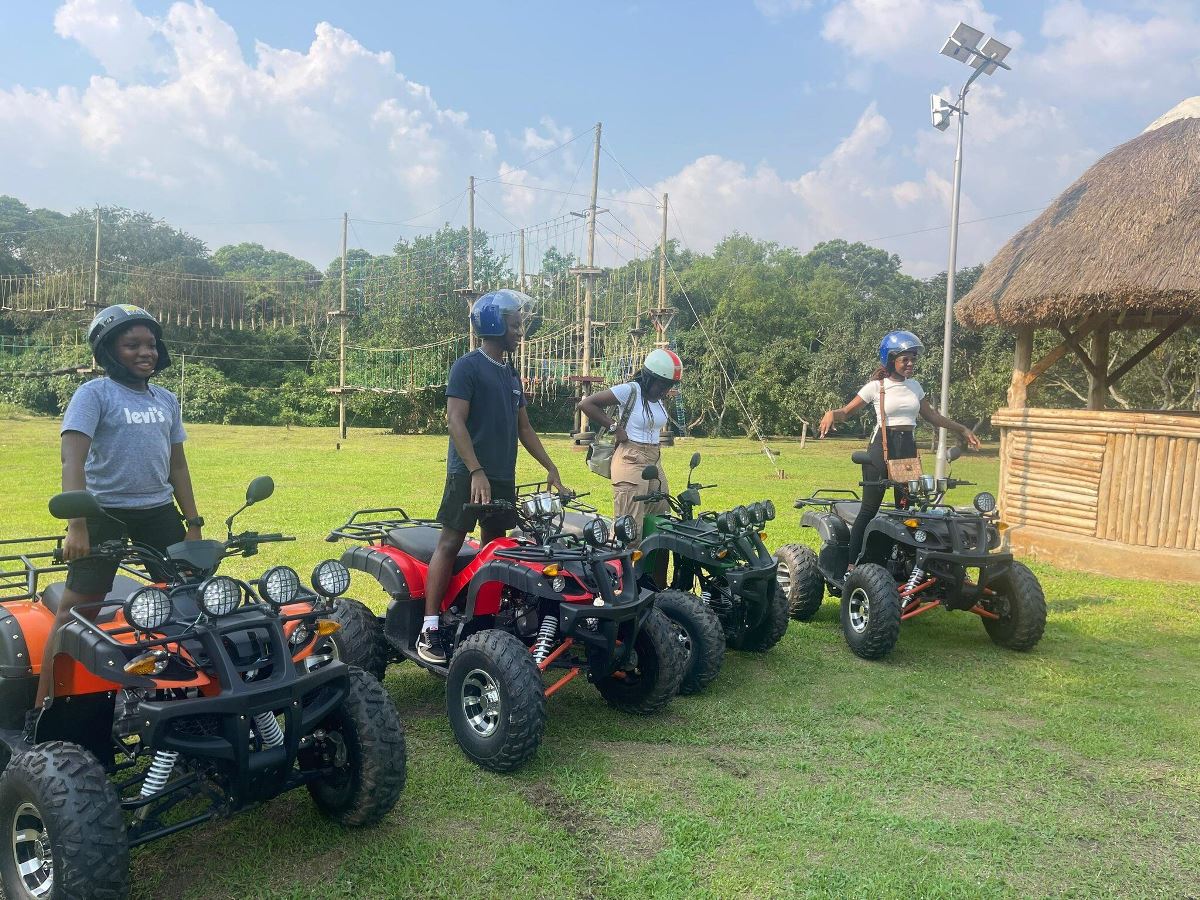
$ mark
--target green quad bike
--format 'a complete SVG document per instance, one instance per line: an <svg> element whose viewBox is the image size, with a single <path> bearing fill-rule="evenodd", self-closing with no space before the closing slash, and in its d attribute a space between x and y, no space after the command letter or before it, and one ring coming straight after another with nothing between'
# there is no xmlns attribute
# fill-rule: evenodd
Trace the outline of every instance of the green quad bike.
<svg viewBox="0 0 1200 900"><path fill-rule="evenodd" d="M700 490L717 486L694 483L691 476L702 457L695 452L690 459L687 488L676 497L658 489L634 498L639 501L668 502L671 511L647 515L642 524L641 556L636 563L636 573L643 591L655 592L655 604L672 622L689 658L680 693L693 693L703 690L718 675L726 648L755 652L766 652L782 638L788 626L788 603L776 580L776 562L763 542L762 527L776 516L771 500L739 506L729 512L695 512L701 503ZM642 473L643 480L661 486L657 466L647 466ZM582 529L588 517L576 513L563 525ZM659 579L671 563L671 572L666 589L661 591Z"/></svg>
<svg viewBox="0 0 1200 900"><path fill-rule="evenodd" d="M816 529L823 542L819 553L801 544L787 544L777 549L779 583L786 593L793 619L810 620L821 606L825 592L841 599L841 627L850 650L863 659L878 659L893 651L902 623L937 608L966 611L978 616L994 644L1023 652L1036 645L1043 635L1046 619L1045 597L1034 573L999 547L1002 543L994 496L984 491L975 496L972 508L956 507L943 502L947 491L972 484L968 481L926 475L904 484L888 481L878 483L905 491L900 504L884 505L867 527L858 560L848 560L850 529L862 504L854 491L821 489L794 504L804 511L801 525ZM867 451L856 451L851 458L858 465L868 462ZM951 449L950 460L957 458L960 448ZM856 566L846 575L849 562Z"/></svg>

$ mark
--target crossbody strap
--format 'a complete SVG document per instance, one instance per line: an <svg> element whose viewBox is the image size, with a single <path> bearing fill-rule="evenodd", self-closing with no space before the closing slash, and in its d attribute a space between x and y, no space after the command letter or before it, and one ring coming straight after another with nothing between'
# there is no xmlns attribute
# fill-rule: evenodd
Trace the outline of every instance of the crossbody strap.
<svg viewBox="0 0 1200 900"><path fill-rule="evenodd" d="M622 413L619 422L615 423L613 427L614 433L617 427L623 428L626 426L631 416L634 403L638 395L638 386L636 382L630 382L631 391L628 399L622 408Z"/></svg>
<svg viewBox="0 0 1200 900"><path fill-rule="evenodd" d="M879 416L882 439L883 458L886 464L888 457L887 420L886 414L885 383L887 379L886 375L880 380L879 393Z"/></svg>

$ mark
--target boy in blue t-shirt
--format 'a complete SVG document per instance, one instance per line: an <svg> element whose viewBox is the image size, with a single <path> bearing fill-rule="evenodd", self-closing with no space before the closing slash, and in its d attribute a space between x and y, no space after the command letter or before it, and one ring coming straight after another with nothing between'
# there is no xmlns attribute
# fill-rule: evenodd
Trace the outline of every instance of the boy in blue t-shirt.
<svg viewBox="0 0 1200 900"><path fill-rule="evenodd" d="M66 584L48 647L76 604L99 601L112 589L117 561L88 555L92 546L127 534L133 541L161 550L182 540L199 540L204 520L198 515L183 445L186 438L177 397L167 389L149 384L149 379L171 363L159 323L146 311L131 305L113 305L100 312L89 326L88 337L95 359L108 376L83 383L70 399L61 428L62 490L90 490L110 518L69 520L62 553L68 564ZM34 708L27 716L25 739L31 741L39 714L53 695L53 650L49 650L43 659Z"/></svg>
<svg viewBox="0 0 1200 900"><path fill-rule="evenodd" d="M444 526L429 564L426 581L425 616L415 650L423 660L444 665L447 656L439 636L439 611L458 551L478 520L483 545L497 538L516 524L515 512L480 516L463 508L466 503L488 503L494 500L515 501L515 469L518 440L546 470L549 486L564 493L559 474L528 419L525 398L519 377L504 356L517 349L535 301L521 292L504 289L485 294L474 303L471 316L475 331L481 337L482 347L458 359L451 368L447 389L447 417L450 436L445 489L436 520Z"/></svg>

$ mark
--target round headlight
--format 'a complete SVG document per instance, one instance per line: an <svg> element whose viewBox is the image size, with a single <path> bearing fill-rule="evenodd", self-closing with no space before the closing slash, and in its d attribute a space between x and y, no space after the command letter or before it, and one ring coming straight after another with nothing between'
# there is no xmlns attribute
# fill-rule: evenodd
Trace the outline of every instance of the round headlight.
<svg viewBox="0 0 1200 900"><path fill-rule="evenodd" d="M566 589L567 579L561 574L552 578L551 586L554 591L561 592Z"/></svg>
<svg viewBox="0 0 1200 900"><path fill-rule="evenodd" d="M124 614L126 621L139 630L147 631L159 628L169 620L172 610L172 604L168 595L158 588L146 587L135 592L124 603Z"/></svg>
<svg viewBox="0 0 1200 900"><path fill-rule="evenodd" d="M773 501L769 500L764 501L764 509L767 521L775 520L776 514L776 509Z"/></svg>
<svg viewBox="0 0 1200 900"><path fill-rule="evenodd" d="M277 566L267 571L260 581L260 588L262 595L267 601L276 606L283 606L293 602L300 591L300 581L297 571L287 566Z"/></svg>
<svg viewBox="0 0 1200 900"><path fill-rule="evenodd" d="M927 541L928 537L928 533L922 529L918 529L913 532L913 539L918 543L923 543Z"/></svg>
<svg viewBox="0 0 1200 900"><path fill-rule="evenodd" d="M615 520L614 525L614 532L616 536L623 544L627 544L637 539L637 527L635 521L631 515L622 515Z"/></svg>
<svg viewBox="0 0 1200 900"><path fill-rule="evenodd" d="M984 514L990 513L996 509L996 497L990 493L985 491L978 494L974 497L973 504L977 511Z"/></svg>
<svg viewBox="0 0 1200 900"><path fill-rule="evenodd" d="M750 516L749 512L745 506L739 506L732 510L737 523L740 527L745 528L750 525Z"/></svg>
<svg viewBox="0 0 1200 900"><path fill-rule="evenodd" d="M755 524L760 526L765 523L766 519L765 510L761 502L756 501L750 505L749 510L752 519Z"/></svg>
<svg viewBox="0 0 1200 900"><path fill-rule="evenodd" d="M609 531L607 523L602 518L594 518L584 527L584 536L588 543L595 547L601 546L607 543L609 538Z"/></svg>
<svg viewBox="0 0 1200 900"><path fill-rule="evenodd" d="M242 601L242 593L240 585L232 578L227 576L215 576L204 583L200 590L200 604L203 610L212 617L219 617L227 615L235 611Z"/></svg>
<svg viewBox="0 0 1200 900"><path fill-rule="evenodd" d="M339 561L327 560L318 564L312 573L311 582L315 590L322 595L329 598L340 596L348 590L350 585L350 574L347 568Z"/></svg>
<svg viewBox="0 0 1200 900"><path fill-rule="evenodd" d="M732 529L731 513L723 512L716 516L716 525L719 532L724 533L729 533Z"/></svg>

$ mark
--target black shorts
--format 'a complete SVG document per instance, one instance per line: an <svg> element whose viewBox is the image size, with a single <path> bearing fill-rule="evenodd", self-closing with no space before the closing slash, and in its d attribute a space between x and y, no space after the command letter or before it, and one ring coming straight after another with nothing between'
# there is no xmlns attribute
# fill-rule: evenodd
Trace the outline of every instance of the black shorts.
<svg viewBox="0 0 1200 900"><path fill-rule="evenodd" d="M160 550L183 540L186 532L181 514L173 502L158 507L147 509L104 508L107 514L122 523L124 527L108 518L87 520L89 540L93 546L107 540L117 539L127 535L135 542ZM112 588L118 564L115 560L97 557L87 557L69 561L66 588L86 596L104 595ZM166 572L152 571L151 575L158 579L166 578Z"/></svg>
<svg viewBox="0 0 1200 900"><path fill-rule="evenodd" d="M447 477L442 500L436 518L445 528L466 533L473 532L478 522L484 522L491 530L508 531L517 525L515 510L509 511L485 512L482 517L477 511L464 510L463 506L470 501L471 476L464 473L450 473ZM492 500L505 500L515 504L515 480L490 479Z"/></svg>

